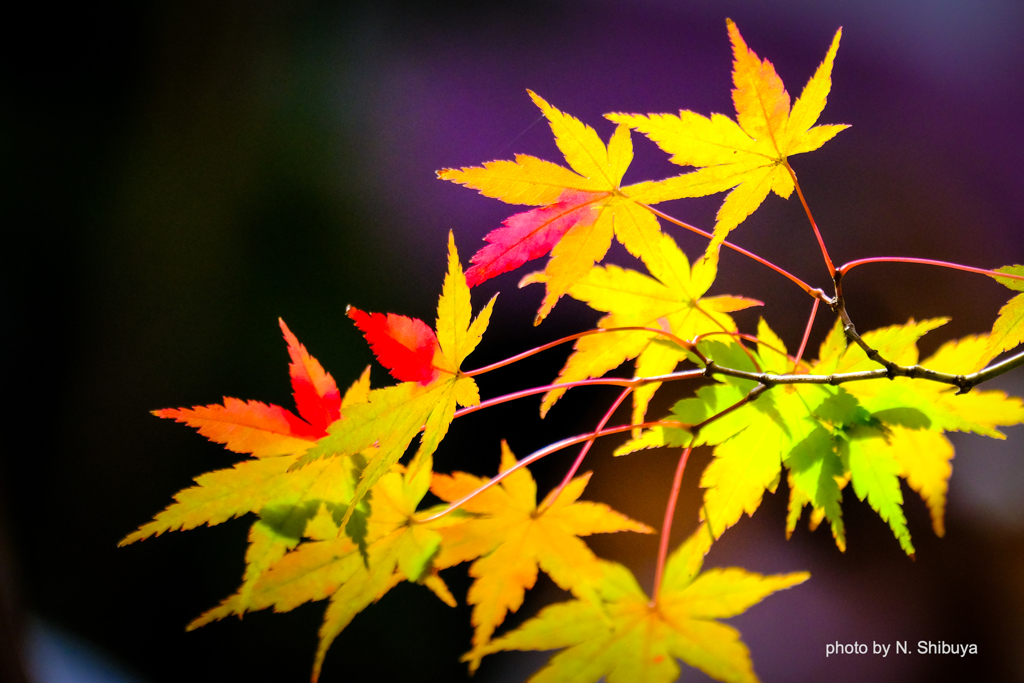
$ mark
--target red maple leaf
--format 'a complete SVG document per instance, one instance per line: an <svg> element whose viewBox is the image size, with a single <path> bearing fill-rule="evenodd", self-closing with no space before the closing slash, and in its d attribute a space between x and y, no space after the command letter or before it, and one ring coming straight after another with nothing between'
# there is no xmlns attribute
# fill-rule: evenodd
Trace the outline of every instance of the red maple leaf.
<svg viewBox="0 0 1024 683"><path fill-rule="evenodd" d="M347 310L347 314L362 332L379 362L386 367L394 378L400 381L411 381L427 385L439 377L440 371L433 363L434 357L440 350L435 332L423 320L395 314L367 313L351 306Z"/></svg>

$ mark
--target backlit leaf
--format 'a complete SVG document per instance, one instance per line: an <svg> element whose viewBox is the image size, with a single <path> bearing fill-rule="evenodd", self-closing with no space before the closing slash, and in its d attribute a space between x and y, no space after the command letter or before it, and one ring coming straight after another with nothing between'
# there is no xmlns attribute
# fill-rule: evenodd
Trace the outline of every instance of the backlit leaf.
<svg viewBox="0 0 1024 683"><path fill-rule="evenodd" d="M748 650L735 629L715 620L739 615L774 592L802 583L810 576L805 572L765 576L738 569L711 569L699 574L700 558L693 562L693 538L674 552L667 565L662 589L653 601L645 595L628 569L615 563L603 562L597 601L580 599L547 606L535 617L483 647L482 655L505 650L537 650L562 649L529 682L550 683L566 681L590 683L603 678L610 683L668 683L680 678L678 660L696 668L715 679L735 683L757 682Z"/></svg>
<svg viewBox="0 0 1024 683"><path fill-rule="evenodd" d="M488 196L516 204L536 205L542 207L509 217L502 227L492 231L484 238L489 244L472 257L473 266L466 273L470 287L549 253L551 258L544 272L525 278L521 284L544 282L547 290L536 320L538 324L565 293L605 256L614 235L631 253L649 264L660 261L660 229L656 217L642 205L660 202L661 184L648 182L621 188L622 177L634 156L628 128L619 125L606 146L592 128L555 108L533 92L529 94L547 118L557 144L572 170L526 155L517 155L514 161L491 161L480 167L440 170L437 177L473 188Z"/></svg>
<svg viewBox="0 0 1024 683"><path fill-rule="evenodd" d="M526 590L533 587L539 569L543 569L558 586L581 596L593 596L593 586L601 581L600 561L578 537L592 534L622 531L653 532L650 528L613 511L607 505L578 500L590 478L589 473L573 480L553 502L550 497L538 506L536 499L536 486L528 470L523 467L509 475L500 483L467 503L463 508L477 516L441 530L445 540L436 564L441 568L479 557L470 568L470 574L475 580L469 591L468 602L474 606L472 620L474 627L473 650L467 657L471 671L475 671L494 629L503 622L507 613L520 608ZM442 500L453 501L481 487L487 480L462 473L436 475L430 490ZM511 469L517 461L508 446L502 442L501 472Z"/></svg>
<svg viewBox="0 0 1024 683"><path fill-rule="evenodd" d="M401 384L371 391L367 401L342 410L343 418L328 428L329 433L291 467L295 470L324 457L350 456L372 446L377 447L363 469L350 506L342 521L344 528L368 490L402 457L415 436L422 430L419 457L431 456L444 437L454 416L456 404L472 405L480 401L475 380L462 374L460 368L465 357L474 350L487 326L494 301L488 303L475 320L471 320L470 295L457 253L453 235L449 234L448 269L438 307L437 335L420 321L391 324L391 320L413 320L399 316L381 316L372 323L367 337L382 363L391 367L410 358L406 352L421 343L426 349L428 340L433 347L430 376L426 381L411 379ZM426 366L410 361L407 367L424 370ZM360 311L356 323L367 318Z"/></svg>
<svg viewBox="0 0 1024 683"><path fill-rule="evenodd" d="M737 114L736 122L718 113L707 118L690 111L681 111L679 116L667 114L607 114L609 119L642 132L672 156L672 163L697 167L697 171L661 182L657 200L704 196L733 188L719 210L713 240L707 249L713 260L717 258L717 248L729 233L757 208L771 191L787 199L795 188L788 164L788 156L816 150L847 125L814 126L824 106L831 87L831 73L842 30L837 32L824 60L808 83L796 104L790 110L790 98L770 61L761 59L747 46L734 23L728 20L728 30L734 53L733 78L733 99Z"/></svg>
<svg viewBox="0 0 1024 683"><path fill-rule="evenodd" d="M751 299L728 296L703 297L715 278L714 270L699 266L692 269L685 255L669 235L661 235L659 250L660 258L647 264L654 277L612 265L595 267L568 291L571 296L606 314L598 323L599 329L610 330L620 327L645 327L664 330L685 341L710 333L736 333L737 327L729 313L762 303ZM669 373L686 357L684 348L666 342L668 337L652 332L632 330L589 335L576 340L573 353L555 381L563 383L601 376L628 360L637 358L635 377L649 377ZM648 403L660 384L653 383L634 391L633 423L643 422ZM541 407L542 417L566 391L556 388L545 395Z"/></svg>
<svg viewBox="0 0 1024 683"><path fill-rule="evenodd" d="M994 324L985 355L986 360L993 358L1000 353L1011 349L1019 345L1024 339L1024 294L1016 296L1000 309L998 317ZM1024 291L1024 280L997 277L998 282L1009 288L1018 291ZM1024 275L1024 265L1004 266L999 271L1015 275Z"/></svg>

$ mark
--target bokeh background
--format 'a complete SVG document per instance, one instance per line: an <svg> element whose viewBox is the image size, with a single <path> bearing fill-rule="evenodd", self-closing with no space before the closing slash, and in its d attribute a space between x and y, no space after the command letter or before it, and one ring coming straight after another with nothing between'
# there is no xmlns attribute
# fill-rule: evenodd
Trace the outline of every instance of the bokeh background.
<svg viewBox="0 0 1024 683"><path fill-rule="evenodd" d="M0 122L8 362L4 398L8 425L0 468L0 568L4 617L2 675L15 679L14 643L22 642L36 680L58 680L65 659L132 681L307 680L323 603L280 615L257 613L185 634L184 624L235 590L242 572L247 523L238 521L116 549L116 542L165 506L195 476L238 459L184 427L149 416L150 409L218 402L225 395L291 405L279 316L344 386L373 359L344 313L346 303L432 320L444 270L446 234L452 229L465 261L512 208L435 178L434 170L526 153L561 159L526 87L609 136L614 127L600 116L608 111L732 113L726 16L735 19L752 49L773 61L794 98L822 58L836 27L845 27L824 122L853 124L819 151L792 160L836 262L872 255L916 255L991 267L1024 261L1024 40L1024 4L1006 1L707 2L562 0L504 3L378 1L363 3L200 2L28 8L8 24ZM741 629L764 681L1024 681L1024 429L1013 428L1008 442L957 437L945 539L935 539L921 499L903 488L918 560L909 561L877 515L846 491L849 550L841 555L825 529L784 539L786 484L716 545L707 562L769 572L809 569L814 578L731 621ZM448 609L422 588L403 584L358 617L331 647L321 680L463 680L470 633L468 608ZM872 266L856 270L846 281L850 310L860 330L939 315L954 319L921 344L926 354L947 338L987 330L1008 292L986 278L915 266ZM533 401L458 421L437 456L438 467L493 473L501 436L521 455L592 425L614 395L596 390L567 398L541 423ZM540 328L531 327L541 288L516 289L517 271L478 287L476 307L501 290L490 332L466 366L480 365L592 325L596 315L566 300ZM653 452L612 460L608 443L596 449L587 466L597 470L588 494L654 526L660 522L676 453ZM821 287L828 281L799 205L772 196L734 239ZM765 300L765 317L795 349L810 303L791 284L760 266L727 253L715 291ZM825 656L825 644L900 640L978 644L977 656ZM558 351L480 381L485 396L551 380L565 358ZM593 538L597 553L625 562L650 585L656 538ZM547 656L515 653L487 658L476 681L523 681ZM629 182L677 173L652 144L638 136ZM683 538L695 526L699 475L706 453L688 471L674 535ZM718 198L666 206L669 212L710 229ZM573 455L565 453L535 467L542 486L553 486ZM544 577L513 624L561 593ZM464 567L444 573L457 595L469 586ZM994 384L1024 393L1021 371ZM669 228L691 254L703 243ZM831 321L822 319L811 338L814 350ZM751 332L758 312L736 315ZM683 681L707 680L700 672L684 668Z"/></svg>

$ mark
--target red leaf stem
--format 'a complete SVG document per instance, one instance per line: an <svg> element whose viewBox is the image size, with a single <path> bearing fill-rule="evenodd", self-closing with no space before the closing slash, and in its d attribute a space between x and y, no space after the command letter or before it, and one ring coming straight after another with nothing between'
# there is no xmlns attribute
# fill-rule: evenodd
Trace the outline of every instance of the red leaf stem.
<svg viewBox="0 0 1024 683"><path fill-rule="evenodd" d="M658 557L655 575L655 581L651 601L652 607L656 601L659 593L668 552L670 533L683 475L690 454L692 450L692 445L684 448L677 466L665 513L661 534Z"/></svg>
<svg viewBox="0 0 1024 683"><path fill-rule="evenodd" d="M636 427L645 428L660 426L675 427L686 427L681 423L674 421L654 421L638 424L631 424L621 425L567 438L549 445L517 461L515 465L492 478L484 485L463 497L451 503L445 509L422 518L416 517L416 523L426 523L439 519L455 510L484 491L497 484L517 470L553 453L568 447L590 440L604 436L618 434L630 431Z"/></svg>
<svg viewBox="0 0 1024 683"><path fill-rule="evenodd" d="M632 393L634 387L627 387L617 398L606 412L599 422L593 433L594 438L585 442L579 454L576 459L552 494L548 499L548 506L553 505L558 498L562 491L571 481L580 467L583 460L593 444L599 432L603 429L614 413L625 399Z"/></svg>

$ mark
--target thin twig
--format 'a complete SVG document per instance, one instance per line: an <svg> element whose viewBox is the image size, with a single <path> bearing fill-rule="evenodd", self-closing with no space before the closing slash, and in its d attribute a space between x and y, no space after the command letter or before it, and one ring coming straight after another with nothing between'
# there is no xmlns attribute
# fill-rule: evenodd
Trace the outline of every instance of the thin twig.
<svg viewBox="0 0 1024 683"><path fill-rule="evenodd" d="M721 367L712 363L705 371L708 376L717 374L755 381L769 388L779 385L792 384L818 384L839 385L847 382L899 377L924 380L956 386L959 394L966 393L976 386L1016 368L1024 365L1024 351L985 369L970 374L958 375L936 371L919 365L904 366L883 360L886 366L880 369L823 375L756 373Z"/></svg>
<svg viewBox="0 0 1024 683"><path fill-rule="evenodd" d="M473 377L509 365L565 343L584 337L592 335L629 331L645 331L657 334L669 339L683 348L694 353L703 361L705 360L702 354L694 348L694 342L683 340L667 330L642 326L625 326L627 327L603 328L596 328L562 338L489 365L461 373L466 377Z"/></svg>
<svg viewBox="0 0 1024 683"><path fill-rule="evenodd" d="M705 375L705 369L696 369L649 377L627 378L598 378L546 385L519 391L486 400L476 405L456 410L453 419L490 407L522 398L558 389L565 389L582 386L603 386L608 385L635 388L657 382L668 382L694 378Z"/></svg>
<svg viewBox="0 0 1024 683"><path fill-rule="evenodd" d="M795 373L799 366L806 348L816 315L820 301L819 299L814 299L811 313L809 317L801 343L797 353L795 357L793 371Z"/></svg>
<svg viewBox="0 0 1024 683"><path fill-rule="evenodd" d="M871 257L851 261L837 268L837 273L845 274L855 267L866 264L879 263L901 263L930 265L948 268L993 277L1001 277L1011 279L1024 280L1024 275L1018 275L1000 272L995 270L985 269L939 260L911 257Z"/></svg>
<svg viewBox="0 0 1024 683"><path fill-rule="evenodd" d="M636 427L647 428L662 426L682 428L687 426L676 421L652 421L636 425L632 424L622 425L563 439L547 446L517 461L513 466L493 477L479 488L451 503L445 509L421 518L416 518L416 523L427 523L438 519L452 512L493 486L499 483L514 472L548 455L573 445L604 436L617 434L630 431Z"/></svg>

